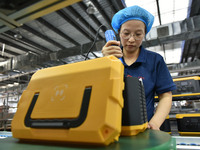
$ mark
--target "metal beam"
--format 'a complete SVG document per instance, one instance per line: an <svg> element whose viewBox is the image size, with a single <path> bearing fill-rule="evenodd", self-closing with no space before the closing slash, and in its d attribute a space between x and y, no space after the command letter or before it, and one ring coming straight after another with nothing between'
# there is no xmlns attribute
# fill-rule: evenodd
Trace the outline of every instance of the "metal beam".
<svg viewBox="0 0 200 150"><path fill-rule="evenodd" d="M27 49L29 49L29 51L33 51L31 52L39 54L43 53L43 50L39 49L37 47L33 47L35 46L29 44L24 41L21 40L23 40L23 36L20 36L22 37L18 39L14 38L15 33L13 33L14 35L13 36L9 34L5 33L2 33L3 37L1 38L4 38L5 37L8 42L8 40L23 47ZM8 31L6 32L10 32L12 31Z"/></svg>
<svg viewBox="0 0 200 150"><path fill-rule="evenodd" d="M170 73L178 73L176 72L180 73L178 72L184 72L194 70L200 70L200 66L195 66L193 67L184 68L173 70L169 70Z"/></svg>
<svg viewBox="0 0 200 150"><path fill-rule="evenodd" d="M70 48L66 50L59 51L56 53L56 57L59 59L66 58L66 57L79 55L86 54L90 48L93 42L89 42L91 43L87 43L81 46L78 46ZM91 52L100 51L101 51L101 50L105 43L105 40L101 40L97 41L95 46L91 49Z"/></svg>
<svg viewBox="0 0 200 150"><path fill-rule="evenodd" d="M179 73L180 76L182 73L190 71L196 73L193 71L198 71L196 70L200 71L200 61L198 60L196 61L191 62L179 63L171 65L168 65L168 70L169 68L170 73ZM181 71L181 74L180 73Z"/></svg>
<svg viewBox="0 0 200 150"><path fill-rule="evenodd" d="M9 24L11 24L13 26L18 27L22 25L13 19L0 12L0 18Z"/></svg>
<svg viewBox="0 0 200 150"><path fill-rule="evenodd" d="M10 50L6 49L3 51L14 56L20 55L20 54ZM9 58L9 57L8 56L8 58Z"/></svg>
<svg viewBox="0 0 200 150"><path fill-rule="evenodd" d="M187 56L189 52L189 50L191 46L192 39L188 39L190 40L185 41L183 50L181 59L181 63L187 62Z"/></svg>
<svg viewBox="0 0 200 150"><path fill-rule="evenodd" d="M20 27L26 30L39 37L54 45L62 49L65 49L65 47L55 41L48 37L44 35L30 27L26 25L22 25L24 26Z"/></svg>
<svg viewBox="0 0 200 150"><path fill-rule="evenodd" d="M110 1L107 1L107 2L109 5L114 14L118 11L117 10L114 6Z"/></svg>
<svg viewBox="0 0 200 150"><path fill-rule="evenodd" d="M32 13L25 18L19 20L19 22L24 23L28 21L33 20L45 15L58 10L73 4L80 1L81 0L58 0L58 2L56 2L50 5L49 6L36 11L37 12ZM45 0L48 1L50 0Z"/></svg>
<svg viewBox="0 0 200 150"><path fill-rule="evenodd" d="M10 78L9 80L5 80L1 82L0 81L0 86L4 86L8 84L14 84L12 83L16 82L20 84L24 84L29 82L29 78L25 79L22 78L26 77L30 75L24 75L26 76L23 75L21 76L20 76L16 78ZM18 74L14 72L13 72L12 74Z"/></svg>
<svg viewBox="0 0 200 150"><path fill-rule="evenodd" d="M73 14L75 18L78 18L81 23L87 28L88 28L93 35L97 34L96 33L96 30L84 19L81 15L77 13L75 9L71 6L68 6L67 9ZM104 37L100 36L98 37L101 39Z"/></svg>
<svg viewBox="0 0 200 150"><path fill-rule="evenodd" d="M75 45L81 45L73 39L68 36L61 31L57 28L55 27L44 19L42 18L38 18L37 21L38 21L42 24L47 27L51 30L58 34L58 35L62 36L62 37Z"/></svg>
<svg viewBox="0 0 200 150"><path fill-rule="evenodd" d="M65 7L73 4L82 0L44 0L25 8L12 14L8 16L10 19L14 19L18 23L21 25L29 21L33 20L50 13L56 11ZM2 28L0 28L0 33L4 32L10 29L9 27L5 26ZM2 25L0 22L0 26Z"/></svg>
<svg viewBox="0 0 200 150"><path fill-rule="evenodd" d="M189 8L193 11L190 11L190 17L192 17L200 14L200 9L199 0L192 0L191 8Z"/></svg>
<svg viewBox="0 0 200 150"><path fill-rule="evenodd" d="M27 43L29 45L33 45L31 46L40 50L40 51L47 52L51 52L53 51L45 47L43 47L43 46L36 43L28 39L23 36L21 37L23 38L17 40L20 41L23 43ZM13 37L15 36L13 35L17 34L11 31L8 31L4 33L7 34Z"/></svg>
<svg viewBox="0 0 200 150"><path fill-rule="evenodd" d="M0 41L3 43L5 43L5 44L10 46L13 47L14 47L23 51L27 52L32 51L16 44L11 42L12 41L8 41L0 37Z"/></svg>
<svg viewBox="0 0 200 150"><path fill-rule="evenodd" d="M7 26L8 29L14 29L16 27L14 25L10 24L2 19L0 17L0 23L1 23Z"/></svg>
<svg viewBox="0 0 200 150"><path fill-rule="evenodd" d="M160 8L159 4L159 0L156 0L157 8L158 16L159 20L159 24L162 25L161 20Z"/></svg>
<svg viewBox="0 0 200 150"><path fill-rule="evenodd" d="M111 24L111 20L103 10L103 9L98 2L99 1L93 0L91 0L91 2L96 8L102 16L109 26Z"/></svg>
<svg viewBox="0 0 200 150"><path fill-rule="evenodd" d="M70 56L81 55L88 52L88 48L89 50L93 42L91 42L81 46L77 46L72 48L67 48L63 50L58 51L53 53L48 54L36 55L29 53L15 57L11 60L12 59L6 60L6 61L2 63L0 61L0 72L5 72L9 70L15 70L13 69L20 70L23 68L25 68L29 70L29 71L39 67L43 66L44 63L65 58ZM104 39L99 41L98 40L96 44L97 46L97 43L100 48L94 46L91 51L100 51L103 46L105 43ZM52 61L52 56L54 57ZM82 48L82 52L81 50ZM100 45L102 46L99 46Z"/></svg>
<svg viewBox="0 0 200 150"><path fill-rule="evenodd" d="M54 3L58 2L58 0L44 0L39 2L38 2L34 4L24 8L16 12L11 14L12 15L9 15L10 18L15 19L21 18L23 16L28 14L33 13L39 9L39 10L43 8L48 7L48 6L53 4Z"/></svg>
<svg viewBox="0 0 200 150"><path fill-rule="evenodd" d="M94 14L88 14L89 16L93 21L96 25L97 27L98 25L98 27L102 25L100 21L98 20ZM79 2L78 4L81 9L87 13L86 11L88 7L86 5L84 2ZM104 32L107 30L103 28L102 27L102 31Z"/></svg>
<svg viewBox="0 0 200 150"><path fill-rule="evenodd" d="M63 10L58 10L60 11L55 12L64 19L70 24L74 27L87 38L92 41L93 41L94 37L94 35L93 37L90 33L86 32L84 28L82 27L71 17Z"/></svg>
<svg viewBox="0 0 200 150"><path fill-rule="evenodd" d="M178 27L182 28L180 29L180 33L171 33L170 31L169 35L168 35L161 37L156 37L158 36L153 37L147 41L144 41L143 44L145 46L153 46L160 45L177 41L181 41L186 39L191 39L198 36L199 37L200 37L200 33L199 28L195 23L194 28L196 25L196 28L190 29L184 28L182 27L187 27L187 22L189 21L193 21L197 23L198 23L198 20L194 21L194 18L189 18L189 20L187 21L182 21L169 24L165 25L168 26L170 29L170 26L174 26L174 24L178 25ZM83 49L81 54L81 46L78 46L70 48L66 48L57 52L53 53L51 53L48 55L41 55L40 57L36 56L32 57L33 55L28 56L23 56L23 58L21 58L19 57L18 65L19 64L17 67L21 68L20 64L22 64L23 63L19 63L21 61L26 61L24 59L30 60L29 56L30 57L31 56L32 61L33 60L31 64L32 64L39 65L46 61L51 61L51 57L49 56L54 55L55 57L54 61L55 60L56 60L68 57L69 56L82 55L85 53L87 53L87 51L90 47L92 43L91 41L90 43L83 45L82 46ZM102 43L99 49L98 49L94 47L92 50L93 51L101 51L101 49L103 46L105 42L104 40L101 40ZM153 32L150 34L156 35L158 34L154 33L155 32L156 32L158 27L154 27L151 32ZM26 65L30 65L30 64L26 64ZM174 31L176 30L171 30ZM1 69L1 64L0 67ZM2 69L4 68L3 66Z"/></svg>
<svg viewBox="0 0 200 150"><path fill-rule="evenodd" d="M0 58L6 59L5 60L10 58L10 57L3 55L5 56L0 55Z"/></svg>
<svg viewBox="0 0 200 150"><path fill-rule="evenodd" d="M118 11L126 7L125 1L123 0L111 0L112 4L114 4L114 5L117 10Z"/></svg>
<svg viewBox="0 0 200 150"><path fill-rule="evenodd" d="M4 77L5 78L0 78L0 82L6 81L12 79L12 80L16 78L18 78L24 76L30 75L34 74L37 70L32 70L32 71L21 73L23 72L19 73L18 73Z"/></svg>
<svg viewBox="0 0 200 150"><path fill-rule="evenodd" d="M9 56L4 56L8 54L8 55L12 55L11 57L15 56L20 55L20 53L15 52L7 48L7 45L6 48L4 49L4 52L1 52L1 56L2 56L2 58L9 59L10 57ZM2 56L2 54L4 55ZM4 53L4 54L3 53Z"/></svg>
<svg viewBox="0 0 200 150"><path fill-rule="evenodd" d="M188 61L188 57L190 52L190 50L192 46L192 39L188 40L185 42L189 44L187 44L188 46L185 45L184 50L185 55L184 56L184 61L187 62ZM183 56L183 55L182 54L182 56Z"/></svg>
<svg viewBox="0 0 200 150"><path fill-rule="evenodd" d="M197 45L197 49L196 47L195 53L193 53L191 61L194 61L195 57L199 55L197 55L198 53L199 51L200 53L200 39L198 44Z"/></svg>

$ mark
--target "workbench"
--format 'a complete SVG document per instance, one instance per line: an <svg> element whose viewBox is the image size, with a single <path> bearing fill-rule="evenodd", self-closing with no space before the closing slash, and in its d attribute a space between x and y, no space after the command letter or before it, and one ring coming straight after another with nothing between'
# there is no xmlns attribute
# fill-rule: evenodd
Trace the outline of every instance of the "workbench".
<svg viewBox="0 0 200 150"><path fill-rule="evenodd" d="M39 141L22 141L18 139L11 137L0 139L0 149L3 150L23 150L21 149L30 150L89 150L93 149L98 150L106 150L110 149L115 150L144 150L142 149L149 150L172 150L176 149L176 140L173 138L167 133L160 131L151 130L147 129L147 130L135 136L125 137L120 137L118 142L113 143L108 146L82 145L78 144L60 143L49 142Z"/></svg>

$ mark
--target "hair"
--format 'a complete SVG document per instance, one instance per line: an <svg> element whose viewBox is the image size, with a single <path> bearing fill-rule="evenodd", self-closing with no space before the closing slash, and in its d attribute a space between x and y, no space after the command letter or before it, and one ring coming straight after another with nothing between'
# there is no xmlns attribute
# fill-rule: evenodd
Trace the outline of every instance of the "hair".
<svg viewBox="0 0 200 150"><path fill-rule="evenodd" d="M121 26L123 25L121 25L118 31L118 34L120 34ZM145 27L145 36L147 32L146 24Z"/></svg>

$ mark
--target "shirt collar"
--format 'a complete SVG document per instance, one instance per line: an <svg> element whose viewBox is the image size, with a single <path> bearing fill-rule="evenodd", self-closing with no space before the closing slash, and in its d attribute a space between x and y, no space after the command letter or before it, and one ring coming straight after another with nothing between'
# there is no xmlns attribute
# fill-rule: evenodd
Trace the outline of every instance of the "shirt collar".
<svg viewBox="0 0 200 150"><path fill-rule="evenodd" d="M136 61L137 62L142 62L140 63L146 62L146 53L145 49L141 46L140 47L140 53Z"/></svg>
<svg viewBox="0 0 200 150"><path fill-rule="evenodd" d="M146 53L145 49L141 46L140 49L140 53L135 63L133 64L138 63L145 63L146 61ZM126 65L126 63L125 63L123 58L119 58L124 65Z"/></svg>

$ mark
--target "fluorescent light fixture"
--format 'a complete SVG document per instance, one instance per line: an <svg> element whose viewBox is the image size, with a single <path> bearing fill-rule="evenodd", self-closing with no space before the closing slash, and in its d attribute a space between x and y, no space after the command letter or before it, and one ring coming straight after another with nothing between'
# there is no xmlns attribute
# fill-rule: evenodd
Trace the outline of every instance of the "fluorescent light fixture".
<svg viewBox="0 0 200 150"><path fill-rule="evenodd" d="M4 55L5 45L3 42L2 49L2 57Z"/></svg>

